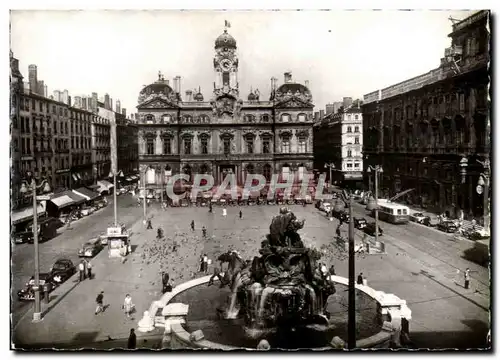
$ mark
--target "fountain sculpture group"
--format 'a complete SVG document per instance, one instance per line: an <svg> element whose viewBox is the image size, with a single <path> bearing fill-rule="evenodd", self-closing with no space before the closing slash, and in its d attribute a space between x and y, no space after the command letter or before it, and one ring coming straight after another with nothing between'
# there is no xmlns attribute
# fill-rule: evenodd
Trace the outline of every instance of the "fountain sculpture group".
<svg viewBox="0 0 500 360"><path fill-rule="evenodd" d="M321 254L315 249L305 247L297 231L304 227L304 220L299 221L293 213L287 208L281 208L278 216L274 217L270 226L270 232L262 243L259 252L261 256L254 257L252 261L245 261L235 251L224 254L219 257L219 261L228 263L228 274L231 279L231 301L226 313L226 318L243 317L247 326L253 328L290 327L294 328L302 325L319 324L327 325L328 319L324 314L324 310L328 297L335 293L335 286L326 274L322 274L318 265Z"/></svg>

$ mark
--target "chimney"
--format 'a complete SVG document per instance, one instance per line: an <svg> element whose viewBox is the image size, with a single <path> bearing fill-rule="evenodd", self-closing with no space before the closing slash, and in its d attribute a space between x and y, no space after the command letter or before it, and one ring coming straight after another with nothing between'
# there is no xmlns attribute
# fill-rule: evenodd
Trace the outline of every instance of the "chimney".
<svg viewBox="0 0 500 360"><path fill-rule="evenodd" d="M69 93L68 90L65 89L62 94L62 102L65 102L63 103L68 104Z"/></svg>
<svg viewBox="0 0 500 360"><path fill-rule="evenodd" d="M116 111L117 113L121 113L121 104L120 100L117 100L116 103Z"/></svg>
<svg viewBox="0 0 500 360"><path fill-rule="evenodd" d="M37 94L42 95L40 96L44 96L44 87L45 89L44 81L42 80L38 80L37 85Z"/></svg>
<svg viewBox="0 0 500 360"><path fill-rule="evenodd" d="M191 102L192 100L192 91L190 90L186 90L185 95L186 93L186 102Z"/></svg>
<svg viewBox="0 0 500 360"><path fill-rule="evenodd" d="M91 104L88 104L88 107L92 112L97 113L97 110L98 94L95 92L92 93Z"/></svg>
<svg viewBox="0 0 500 360"><path fill-rule="evenodd" d="M75 96L74 101L74 107L78 108L82 108L82 97L80 96Z"/></svg>
<svg viewBox="0 0 500 360"><path fill-rule="evenodd" d="M83 97L81 100L81 108L85 110L89 109L88 108L87 99L87 97Z"/></svg>
<svg viewBox="0 0 500 360"><path fill-rule="evenodd" d="M122 115L126 117L127 116L126 109L127 108L122 108L121 111Z"/></svg>
<svg viewBox="0 0 500 360"><path fill-rule="evenodd" d="M324 110L320 110L319 114L320 112L320 119L323 119L324 115L325 110L324 112Z"/></svg>
<svg viewBox="0 0 500 360"><path fill-rule="evenodd" d="M37 93L38 82L37 75L37 66L33 64L31 66L30 64L28 68L29 72L29 90L33 93Z"/></svg>
<svg viewBox="0 0 500 360"><path fill-rule="evenodd" d="M292 82L292 73L290 72L285 72L284 75L284 82L287 83L288 83Z"/></svg>
<svg viewBox="0 0 500 360"><path fill-rule="evenodd" d="M309 88L309 80L305 80L305 87Z"/></svg>
<svg viewBox="0 0 500 360"><path fill-rule="evenodd" d="M343 106L346 111L347 109L347 108L351 106L353 102L352 97L344 97L343 100Z"/></svg>
<svg viewBox="0 0 500 360"><path fill-rule="evenodd" d="M317 110L314 114L314 122L320 121L319 120L319 113Z"/></svg>
<svg viewBox="0 0 500 360"><path fill-rule="evenodd" d="M164 80L167 86L169 86L169 80L167 79L168 80Z"/></svg>
<svg viewBox="0 0 500 360"><path fill-rule="evenodd" d="M48 86L46 85L44 85L44 91L43 96L46 97L48 96Z"/></svg>
<svg viewBox="0 0 500 360"><path fill-rule="evenodd" d="M327 115L333 113L334 111L334 104L326 104L326 113Z"/></svg>
<svg viewBox="0 0 500 360"><path fill-rule="evenodd" d="M68 95L67 105L71 107L72 104L72 100L71 96Z"/></svg>
<svg viewBox="0 0 500 360"><path fill-rule="evenodd" d="M177 87L178 85L178 91L177 91L180 95L182 90L181 83L181 76L177 76L178 82Z"/></svg>
<svg viewBox="0 0 500 360"><path fill-rule="evenodd" d="M106 109L110 109L110 98L109 94L106 93L104 97L104 108Z"/></svg>
<svg viewBox="0 0 500 360"><path fill-rule="evenodd" d="M113 111L113 100L114 99L110 98L109 110Z"/></svg>

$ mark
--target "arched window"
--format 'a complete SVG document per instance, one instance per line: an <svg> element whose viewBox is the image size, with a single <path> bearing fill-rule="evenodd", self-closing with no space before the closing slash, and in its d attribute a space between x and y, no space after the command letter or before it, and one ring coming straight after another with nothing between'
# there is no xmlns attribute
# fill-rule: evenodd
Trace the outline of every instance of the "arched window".
<svg viewBox="0 0 500 360"><path fill-rule="evenodd" d="M265 122L269 122L269 115L266 114L262 116L262 121Z"/></svg>
<svg viewBox="0 0 500 360"><path fill-rule="evenodd" d="M251 134L247 134L245 137L246 152L249 154L253 154L254 152L254 136Z"/></svg>
<svg viewBox="0 0 500 360"><path fill-rule="evenodd" d="M304 135L300 135L298 138L298 152L301 153L306 153L307 151L307 137Z"/></svg>
<svg viewBox="0 0 500 360"><path fill-rule="evenodd" d="M347 133L351 133L352 132L352 128L353 127L349 126L347 128Z"/></svg>
<svg viewBox="0 0 500 360"><path fill-rule="evenodd" d="M281 147L282 153L290 153L290 141L291 137L290 134L287 133L282 135L282 142Z"/></svg>
<svg viewBox="0 0 500 360"><path fill-rule="evenodd" d="M299 114L298 117L298 121L301 122L305 122L307 118L306 114Z"/></svg>
<svg viewBox="0 0 500 360"><path fill-rule="evenodd" d="M281 117L282 122L290 122L290 115L288 114L282 114Z"/></svg>
<svg viewBox="0 0 500 360"><path fill-rule="evenodd" d="M150 114L146 115L145 120L146 118L146 124L154 124L154 116Z"/></svg>
<svg viewBox="0 0 500 360"><path fill-rule="evenodd" d="M359 131L359 126L355 126L354 131L356 133L360 132Z"/></svg>

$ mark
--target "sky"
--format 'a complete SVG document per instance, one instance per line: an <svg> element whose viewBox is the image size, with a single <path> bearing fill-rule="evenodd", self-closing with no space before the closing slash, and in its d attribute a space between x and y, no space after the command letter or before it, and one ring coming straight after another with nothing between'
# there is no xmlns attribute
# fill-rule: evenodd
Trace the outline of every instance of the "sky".
<svg viewBox="0 0 500 360"><path fill-rule="evenodd" d="M19 59L21 73L28 81L28 64L38 65L38 79L45 81L50 95L56 90L68 89L71 96L86 95L96 92L101 96L108 92L115 103L118 98L129 113L136 110L138 95L142 87L157 80L159 70L172 85L174 76L181 76L182 94L186 90L200 87L206 100L211 98L215 76L213 69L214 41L223 32L226 19L230 24L229 33L236 39L238 48L240 97L246 99L251 87L259 89L262 101L269 98L271 76L278 78L278 84L283 83L283 73L291 70L294 81L301 83L308 79L316 112L328 103L341 100L345 96L360 98L365 94L394 84L424 73L438 66L446 48L450 45L451 22L448 18L462 19L475 12L454 10L440 11L397 11L393 10L323 11L312 10L296 11L217 11L213 10L197 11L160 10L156 11L122 10L49 11L43 10L17 10L10 13L11 28L10 45L15 57Z"/></svg>

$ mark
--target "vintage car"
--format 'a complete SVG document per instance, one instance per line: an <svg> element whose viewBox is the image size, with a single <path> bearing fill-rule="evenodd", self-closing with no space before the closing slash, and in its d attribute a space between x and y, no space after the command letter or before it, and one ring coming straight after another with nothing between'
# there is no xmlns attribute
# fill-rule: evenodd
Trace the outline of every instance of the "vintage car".
<svg viewBox="0 0 500 360"><path fill-rule="evenodd" d="M93 238L88 241L84 244L83 244L81 248L78 252L78 256L81 257L93 257L99 253L103 248L103 245L101 240L100 237L96 237L98 238Z"/></svg>
<svg viewBox="0 0 500 360"><path fill-rule="evenodd" d="M424 224L424 223L426 220L426 218L430 218L429 217L420 212L415 212L409 216L410 221L416 222L416 223L420 224Z"/></svg>
<svg viewBox="0 0 500 360"><path fill-rule="evenodd" d="M447 233L452 233L457 231L458 230L458 226L457 225L454 221L450 220L442 220L437 226L438 229Z"/></svg>
<svg viewBox="0 0 500 360"><path fill-rule="evenodd" d="M363 230L364 230L365 233L372 236L375 236L375 231L376 227L374 222L370 222L372 223L367 223ZM378 236L382 236L383 235L383 231L381 227L379 225L378 228Z"/></svg>
<svg viewBox="0 0 500 360"><path fill-rule="evenodd" d="M35 294L33 289L35 282L34 276L32 276L23 289L19 290L17 294L19 301L33 301L35 298ZM44 295L43 286L49 286L49 292L53 290L58 285L54 283L53 274L51 273L39 273L39 283L41 287L40 292L40 296L42 299Z"/></svg>
<svg viewBox="0 0 500 360"><path fill-rule="evenodd" d="M324 201L322 202L321 202L319 206L319 210L320 210L327 213L331 211L333 207L332 203Z"/></svg>
<svg viewBox="0 0 500 360"><path fill-rule="evenodd" d="M366 219L362 218L360 218L354 217L353 219L354 223L354 227L357 229L362 230L366 227L367 223Z"/></svg>
<svg viewBox="0 0 500 360"><path fill-rule="evenodd" d="M93 214L95 210L94 208L89 206L90 207L83 207L80 211L83 216L87 216Z"/></svg>
<svg viewBox="0 0 500 360"><path fill-rule="evenodd" d="M69 259L63 258L61 258L57 260L56 261L50 269L50 273L52 274L54 278L59 277L61 281L56 281L56 283L60 283L64 282L68 279L75 273L76 273L76 268L72 261Z"/></svg>
<svg viewBox="0 0 500 360"><path fill-rule="evenodd" d="M37 224L38 230L38 240L40 243L48 240L54 238L57 234L57 229L63 225L63 222L58 219L51 217L46 217L48 218L39 219ZM14 240L16 244L23 243L33 243L34 241L32 228L33 224L31 224L26 231L20 232L14 235Z"/></svg>

